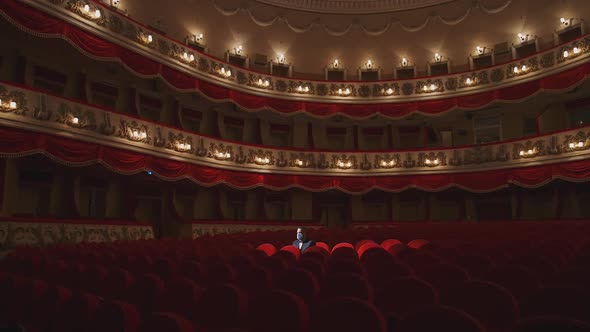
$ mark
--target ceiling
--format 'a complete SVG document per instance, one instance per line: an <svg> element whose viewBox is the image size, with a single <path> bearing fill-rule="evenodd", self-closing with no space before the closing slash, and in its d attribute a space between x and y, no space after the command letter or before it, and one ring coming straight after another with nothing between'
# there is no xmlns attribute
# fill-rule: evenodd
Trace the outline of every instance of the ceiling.
<svg viewBox="0 0 590 332"><path fill-rule="evenodd" d="M335 59L339 60L340 66L348 70L347 79L357 79L357 69L369 59L382 70L382 79L389 78L403 56L417 65L419 71L425 71L427 63L437 53L450 60L454 72L468 70L468 55L475 53L476 46L492 48L500 42L517 43L518 32L539 36L541 49L554 45L553 31L560 28L560 17L583 19L583 13L590 13L590 1L583 0L356 0L153 0L148 2L140 0L122 0L120 6L128 11L132 18L161 29L174 39L182 40L189 35L203 34L208 53L223 59L225 51L241 45L245 54L252 58L257 54L267 55L268 60L275 60L281 53L294 68L294 76L309 79L323 79L324 68Z"/></svg>

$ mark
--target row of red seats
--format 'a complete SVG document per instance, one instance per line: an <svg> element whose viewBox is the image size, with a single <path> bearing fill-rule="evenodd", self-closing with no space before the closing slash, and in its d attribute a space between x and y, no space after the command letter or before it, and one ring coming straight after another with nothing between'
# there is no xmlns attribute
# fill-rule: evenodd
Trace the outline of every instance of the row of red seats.
<svg viewBox="0 0 590 332"><path fill-rule="evenodd" d="M151 311L162 309L178 313L200 329L211 329L213 325L231 321L224 309L234 307L229 299L219 301L219 307L203 317L196 316L197 309L221 296L206 297L215 289L224 288L228 294L242 293L244 309L236 310L236 325L253 331L288 330L293 326L299 331L325 329L381 331L387 326L395 331L411 331L423 325L425 314L442 318L425 320L446 326L454 323L441 321L453 317L475 330L505 330L537 322L541 318L522 318L531 315L560 314L563 318L552 318L554 322L585 324L574 320L584 319L587 296L583 289L582 278L565 278L565 271L585 271L588 266L587 233L578 232L584 225L577 224L570 227L547 225L529 225L512 235L512 239L500 239L501 232L480 229L431 242L422 240L403 242L392 239L378 243L368 240L352 244L321 245L301 255L291 245L278 250L268 243L254 250L255 242L264 239L279 244L291 241L292 233L274 232L208 237L196 241L188 240L143 241L56 247L45 250L29 249L20 250L3 262L3 269L13 274L44 279L52 283L66 284L77 293L83 291L98 294L112 301L118 298L138 304L136 308L145 319L152 316ZM162 283L164 292L177 293L167 300L160 298L161 306L144 308L148 300L133 300L129 291L143 282L145 295ZM371 229L364 231L334 231L345 239L360 236L371 239ZM500 312L494 312L494 305L481 306L482 299L504 303ZM535 308L523 303L541 304L544 300L555 300L552 308ZM373 229L375 239L394 233L393 229ZM254 316L256 304L267 305L263 316ZM330 238L330 231L323 230L312 235L317 238ZM520 294L513 294L528 282L532 285ZM72 276L82 276L83 282L77 282ZM352 318L358 320L362 327L353 324ZM541 255L543 259L535 261L530 259ZM477 279L496 280L497 284ZM513 282L512 275L518 275L517 282ZM264 322L263 326L256 326L256 321ZM213 318L211 323L203 322L208 318ZM519 253L510 251L520 247ZM529 300L534 294L538 300ZM473 311L478 305L481 312ZM522 226L516 223L515 230Z"/></svg>

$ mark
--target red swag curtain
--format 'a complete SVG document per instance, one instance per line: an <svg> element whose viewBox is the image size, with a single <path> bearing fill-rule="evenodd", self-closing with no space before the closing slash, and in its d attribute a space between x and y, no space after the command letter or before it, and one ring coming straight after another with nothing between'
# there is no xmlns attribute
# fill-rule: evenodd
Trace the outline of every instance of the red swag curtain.
<svg viewBox="0 0 590 332"><path fill-rule="evenodd" d="M187 91L197 90L212 99L223 100L231 100L245 109L254 110L269 108L282 113L305 111L316 117L325 117L340 113L356 118L364 118L378 113L391 118L402 117L414 112L419 112L434 115L457 108L479 108L495 101L513 101L528 97L541 90L562 90L573 86L586 78L590 71L590 63L583 64L575 68L534 81L496 90L471 95L428 101L357 105L349 104L338 104L284 100L251 95L203 81L150 59L93 35L75 26L30 7L15 0L4 0L1 10L11 21L22 28L48 37L55 36L63 37L75 46L93 58L119 60L140 76L161 76L178 90Z"/></svg>
<svg viewBox="0 0 590 332"><path fill-rule="evenodd" d="M486 192L496 190L511 184L527 187L539 186L557 178L570 181L585 181L590 179L590 160L586 160L528 167L466 173L399 176L321 176L299 175L267 174L217 169L150 156L115 148L39 133L4 127L0 127L0 153L7 157L14 157L37 153L41 153L67 165L78 166L99 163L117 172L129 174L149 170L159 177L169 180L188 178L198 183L209 186L220 183L243 189L263 186L275 190L282 190L292 187L300 187L312 191L320 191L336 189L352 193L362 193L376 188L387 191L399 191L414 187L429 191L437 191L452 187L457 187L474 192Z"/></svg>

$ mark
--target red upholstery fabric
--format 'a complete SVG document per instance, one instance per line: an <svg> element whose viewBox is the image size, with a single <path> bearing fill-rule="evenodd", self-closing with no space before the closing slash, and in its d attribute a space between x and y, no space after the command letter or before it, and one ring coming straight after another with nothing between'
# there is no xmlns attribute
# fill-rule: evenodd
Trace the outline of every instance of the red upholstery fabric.
<svg viewBox="0 0 590 332"><path fill-rule="evenodd" d="M86 330L90 328L90 322L92 321L98 310L100 305L100 301L96 296L83 293L74 293L64 304L58 314L53 317L51 325L50 331L55 332L74 332Z"/></svg>
<svg viewBox="0 0 590 332"><path fill-rule="evenodd" d="M354 273L339 273L335 274L327 275L323 281L321 286L320 297L325 300L340 297L352 297L371 302L373 301L373 292L371 287L365 277Z"/></svg>
<svg viewBox="0 0 590 332"><path fill-rule="evenodd" d="M520 320L517 324L511 331L514 332L552 332L556 331L563 332L590 332L590 324L586 322L563 317L557 316L540 316L536 317L533 317Z"/></svg>
<svg viewBox="0 0 590 332"><path fill-rule="evenodd" d="M135 306L124 302L112 301L114 302L108 302L102 303L93 319L90 330L92 332L102 332L106 331L117 332L135 332L139 330L140 324L140 314Z"/></svg>
<svg viewBox="0 0 590 332"><path fill-rule="evenodd" d="M317 242L316 243L316 247L318 247L324 249L327 253L331 252L329 245L324 242L319 241Z"/></svg>
<svg viewBox="0 0 590 332"><path fill-rule="evenodd" d="M261 251L265 253L268 256L273 256L277 251L277 250L274 245L266 243L259 245L256 249Z"/></svg>
<svg viewBox="0 0 590 332"><path fill-rule="evenodd" d="M289 292L281 290L271 290L261 294L250 301L249 306L249 325L252 331L263 332L274 332L278 331L289 332L304 332L308 331L309 321L309 312L307 307L301 298Z"/></svg>
<svg viewBox="0 0 590 332"><path fill-rule="evenodd" d="M199 300L197 319L200 325L206 328L234 328L241 327L244 321L247 311L247 296L243 291L234 285L226 284L217 284L206 289L202 294Z"/></svg>
<svg viewBox="0 0 590 332"><path fill-rule="evenodd" d="M153 274L145 274L139 276L129 292L129 300L138 306L139 310L143 312L149 312L154 311L164 296L164 292L165 286L163 281L157 276Z"/></svg>
<svg viewBox="0 0 590 332"><path fill-rule="evenodd" d="M294 268L285 271L279 275L274 284L276 288L291 292L296 295L301 297L307 304L311 304L319 295L319 283L313 274L305 270Z"/></svg>
<svg viewBox="0 0 590 332"><path fill-rule="evenodd" d="M164 332L162 331L171 332L194 332L194 327L192 323L188 320L184 318L179 315L171 313L160 313L154 313L150 315L143 319L139 331L142 332Z"/></svg>
<svg viewBox="0 0 590 332"><path fill-rule="evenodd" d="M413 277L391 279L386 283L376 292L375 305L385 314L396 317L402 317L411 312L416 311L422 308L437 305L439 301L438 293L431 285L424 281Z"/></svg>
<svg viewBox="0 0 590 332"><path fill-rule="evenodd" d="M313 311L310 329L310 332L323 332L328 331L351 332L356 332L360 331L367 332L386 332L386 326L385 320L379 311L370 303L356 298L344 297L337 297L320 303Z"/></svg>
<svg viewBox="0 0 590 332"><path fill-rule="evenodd" d="M286 251L292 253L295 257L297 260L301 254L301 251L296 247L292 245L285 245L287 246L283 246L280 250L282 251Z"/></svg>
<svg viewBox="0 0 590 332"><path fill-rule="evenodd" d="M484 279L494 282L504 287L512 293L517 300L522 300L531 295L539 289L541 284L536 275L526 268L519 266L507 265L498 267L497 267L485 274Z"/></svg>
<svg viewBox="0 0 590 332"><path fill-rule="evenodd" d="M460 309L465 311L491 330L501 331L509 328L519 319L519 309L516 301L510 292L498 285L490 282L473 280L465 282L460 286L452 291L448 296L443 296L442 301L446 304Z"/></svg>
<svg viewBox="0 0 590 332"><path fill-rule="evenodd" d="M569 318L581 320L590 323L590 291L581 288L562 286L557 286L553 287L545 287L540 289L522 302L521 307L522 317L545 315L558 315Z"/></svg>
<svg viewBox="0 0 590 332"><path fill-rule="evenodd" d="M413 249L421 249L421 248L426 246L431 243L430 242L430 241L423 239L416 239L407 243L407 246Z"/></svg>
<svg viewBox="0 0 590 332"><path fill-rule="evenodd" d="M403 332L423 332L442 331L465 332L486 332L485 328L474 318L462 311L451 307L439 306L435 306L415 312L407 316L400 322L396 331Z"/></svg>
<svg viewBox="0 0 590 332"><path fill-rule="evenodd" d="M196 316L196 307L200 296L202 292L201 288L191 280L186 278L179 277L172 280L166 284L162 302L159 307L162 312L171 312L176 313L189 320L194 320Z"/></svg>

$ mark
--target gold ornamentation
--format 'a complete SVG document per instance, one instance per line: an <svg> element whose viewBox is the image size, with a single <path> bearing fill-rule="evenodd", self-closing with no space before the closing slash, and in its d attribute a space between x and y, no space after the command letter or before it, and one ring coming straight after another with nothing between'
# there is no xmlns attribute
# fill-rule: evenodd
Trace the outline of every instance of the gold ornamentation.
<svg viewBox="0 0 590 332"><path fill-rule="evenodd" d="M274 164L275 160L272 151L264 151L260 149L256 150L249 150L247 161L249 163L254 163L254 164L263 166L270 165Z"/></svg>
<svg viewBox="0 0 590 332"><path fill-rule="evenodd" d="M315 167L315 161L314 154L312 153L305 153L302 152L298 153L291 153L291 156L289 162L289 167L306 168L311 168Z"/></svg>
<svg viewBox="0 0 590 332"><path fill-rule="evenodd" d="M512 155L513 159L530 158L545 155L545 142L541 140L534 142L530 141L523 143L516 143L513 147L513 151Z"/></svg>
<svg viewBox="0 0 590 332"><path fill-rule="evenodd" d="M442 152L434 153L436 152L431 152L429 153L420 153L419 156L419 165L423 167L429 167L446 166L447 164L446 159L446 155Z"/></svg>
<svg viewBox="0 0 590 332"><path fill-rule="evenodd" d="M129 122L125 120L121 120L119 130L117 134L118 137L125 138L132 141L136 142L149 143L151 140L149 133L148 128L145 124L138 123L134 121Z"/></svg>
<svg viewBox="0 0 590 332"><path fill-rule="evenodd" d="M192 141L192 137L187 135L187 136L183 135L182 133L176 134L169 132L168 138L168 142L166 146L169 149L179 152L193 153L195 150Z"/></svg>
<svg viewBox="0 0 590 332"><path fill-rule="evenodd" d="M336 155L332 155L332 160L330 164L330 168L334 168L346 170L347 169L354 169L358 168L358 166L356 156L350 155L352 156L348 156L344 154L339 155L341 156Z"/></svg>
<svg viewBox="0 0 590 332"><path fill-rule="evenodd" d="M61 123L74 128L92 130L96 130L96 122L94 113L91 111L83 111L79 105L74 106L72 110L69 105L65 103L61 103L56 116L56 122Z"/></svg>
<svg viewBox="0 0 590 332"><path fill-rule="evenodd" d="M586 133L580 130L576 135L567 135L564 140L563 146L563 150L568 152L585 150L590 148L590 132Z"/></svg>
<svg viewBox="0 0 590 332"><path fill-rule="evenodd" d="M219 144L211 143L207 155L209 158L213 158L217 160L224 161L228 161L232 160L233 157L232 146L226 146L222 143Z"/></svg>
<svg viewBox="0 0 590 332"><path fill-rule="evenodd" d="M385 154L383 155L376 155L375 158L374 162L373 167L377 169L389 169L398 168L402 166L401 159L399 154L389 155L391 154Z"/></svg>
<svg viewBox="0 0 590 332"><path fill-rule="evenodd" d="M27 105L26 107L27 101L23 92L17 91L9 92L7 89L0 85L0 112L5 113L12 113L18 115L25 115L28 110Z"/></svg>
<svg viewBox="0 0 590 332"><path fill-rule="evenodd" d="M104 11L101 7L96 5L91 2L82 0L69 0L65 8L79 15L84 18L92 21L101 26L105 26L107 23L107 19L105 15Z"/></svg>

